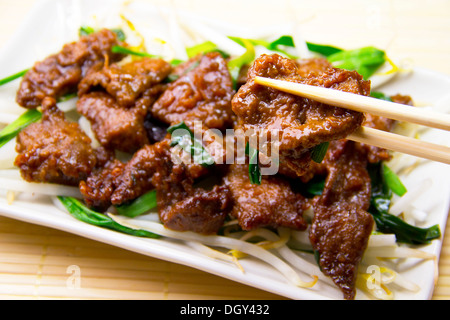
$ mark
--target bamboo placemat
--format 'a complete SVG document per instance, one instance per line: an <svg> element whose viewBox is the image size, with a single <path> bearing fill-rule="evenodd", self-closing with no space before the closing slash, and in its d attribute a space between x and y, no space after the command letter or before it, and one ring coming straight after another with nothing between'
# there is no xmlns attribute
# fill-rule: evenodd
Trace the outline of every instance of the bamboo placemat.
<svg viewBox="0 0 450 320"><path fill-rule="evenodd" d="M61 231L0 216L0 299L236 299L285 299L278 296L188 267L149 257ZM383 47L389 46L389 50L393 56L412 58L416 65L450 74L450 39L450 2L444 0L424 1L419 0L409 1L394 0L368 1L353 0L335 1L293 2L306 34L319 43L331 43L345 47L372 45ZM31 0L12 1L0 0L0 29L10 31L0 33L0 46L14 34L35 1ZM450 299L450 223L441 227L445 235L439 263L439 276L432 299ZM208 10L203 1L183 1L184 6L192 5L200 12ZM234 11L228 15L231 19L239 19L239 12ZM274 10L280 10L282 1L278 1ZM333 24L333 35L328 31Z"/></svg>

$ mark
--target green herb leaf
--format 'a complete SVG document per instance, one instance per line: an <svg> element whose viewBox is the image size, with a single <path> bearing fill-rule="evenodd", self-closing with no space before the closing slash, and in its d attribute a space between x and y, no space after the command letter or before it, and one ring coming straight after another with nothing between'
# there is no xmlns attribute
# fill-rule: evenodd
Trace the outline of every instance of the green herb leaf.
<svg viewBox="0 0 450 320"><path fill-rule="evenodd" d="M23 76L27 73L29 69L26 69L19 72L5 78L1 79L0 80L0 86L1 86L14 80L19 78Z"/></svg>
<svg viewBox="0 0 450 320"><path fill-rule="evenodd" d="M35 109L30 109L24 113L17 119L4 128L0 133L0 147L4 146L8 142L17 136L18 133L30 124L38 121L42 116L41 112Z"/></svg>
<svg viewBox="0 0 450 320"><path fill-rule="evenodd" d="M238 38L232 38L233 40L237 40L246 48L246 52L242 55L229 61L228 63L228 67L233 83L233 84L236 89L237 80L239 76L240 71L243 66L251 64L255 58L255 49L253 44L248 39Z"/></svg>
<svg viewBox="0 0 450 320"><path fill-rule="evenodd" d="M407 191L406 187L405 187L400 179L387 165L383 164L382 168L382 172L384 180L386 184L392 192L399 196L403 196Z"/></svg>
<svg viewBox="0 0 450 320"><path fill-rule="evenodd" d="M79 29L79 35L80 37L87 36L91 34L96 32L97 30L92 27L88 26L81 26ZM123 30L119 28L114 28L109 30L113 31L112 32L116 33L118 40L123 41L124 41L126 40L126 36Z"/></svg>
<svg viewBox="0 0 450 320"><path fill-rule="evenodd" d="M382 100L391 101L392 103L392 99L387 95L381 92L374 92L376 91L370 93L370 95L371 97L376 98Z"/></svg>
<svg viewBox="0 0 450 320"><path fill-rule="evenodd" d="M82 202L77 199L70 197L58 196L58 198L71 215L77 219L83 222L93 225L131 235L141 237L160 238L160 236L145 230L139 229L134 229L120 224L109 217L107 215L96 212L86 207Z"/></svg>
<svg viewBox="0 0 450 320"><path fill-rule="evenodd" d="M79 29L79 35L80 37L85 36L87 36L95 32L95 29L89 26L81 26Z"/></svg>
<svg viewBox="0 0 450 320"><path fill-rule="evenodd" d="M204 147L201 141L195 138L194 134L187 125L183 122L172 126L167 129L167 132L171 134L172 136L171 146L179 145L182 149L189 153L193 158L194 163L198 163L205 167L209 167L215 164L214 159Z"/></svg>
<svg viewBox="0 0 450 320"><path fill-rule="evenodd" d="M249 157L249 177L251 184L261 185L262 177L259 165L259 152L258 150L251 147L248 142L247 142L245 151L247 156Z"/></svg>
<svg viewBox="0 0 450 320"><path fill-rule="evenodd" d="M431 240L438 239L441 235L441 233L438 225L435 225L428 228L420 228L409 224L400 218L388 213L389 208L392 196L392 191L386 182L382 170L382 163L368 165L368 169L372 183L372 190L371 203L369 209L369 213L371 213L376 223L377 230L384 233L395 234L397 242L412 244L428 244Z"/></svg>
<svg viewBox="0 0 450 320"><path fill-rule="evenodd" d="M349 70L354 70L363 76L364 79L368 79L372 75L373 75L378 68L386 62L385 52L376 48L372 47L365 47L360 49L340 51L328 56L327 58L335 67L344 69Z"/></svg>
<svg viewBox="0 0 450 320"><path fill-rule="evenodd" d="M317 44L309 42L307 42L307 46L310 51L318 53L326 57L342 51L344 50L333 46L327 45Z"/></svg>
<svg viewBox="0 0 450 320"><path fill-rule="evenodd" d="M151 191L146 193L133 201L129 203L123 204L115 207L118 213L121 215L133 218L141 215L148 212L153 209L157 207L157 193L155 189Z"/></svg>
<svg viewBox="0 0 450 320"><path fill-rule="evenodd" d="M190 47L186 49L186 52L189 58L195 57L199 54L205 54L211 52L217 52L221 54L223 58L228 58L231 56L230 55L222 50L220 50L216 44L210 41L207 41L191 47Z"/></svg>
<svg viewBox="0 0 450 320"><path fill-rule="evenodd" d="M147 53L148 52L135 51L125 47L116 45L112 47L111 51L114 53L118 53L127 55L131 55L143 57L156 58L160 58L160 56L155 55Z"/></svg>
<svg viewBox="0 0 450 320"><path fill-rule="evenodd" d="M324 142L314 147L312 151L311 152L311 158L314 162L319 163L321 163L326 155L330 142Z"/></svg>
<svg viewBox="0 0 450 320"><path fill-rule="evenodd" d="M115 33L116 33L118 40L123 42L124 41L126 40L126 36L123 30L119 28L115 28L110 30L114 32Z"/></svg>

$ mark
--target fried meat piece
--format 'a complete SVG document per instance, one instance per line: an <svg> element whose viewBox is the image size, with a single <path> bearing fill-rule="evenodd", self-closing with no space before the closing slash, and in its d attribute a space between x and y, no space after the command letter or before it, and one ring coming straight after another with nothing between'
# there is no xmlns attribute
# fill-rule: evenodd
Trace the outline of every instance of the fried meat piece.
<svg viewBox="0 0 450 320"><path fill-rule="evenodd" d="M310 160L310 149L323 142L341 139L351 133L361 125L365 116L361 113L331 106L256 84L254 78L258 76L335 89L362 95L370 95L370 82L363 80L362 76L355 72L341 69L328 68L323 72L311 72L306 77L300 73L296 62L273 53L273 55L263 55L257 58L249 70L247 83L239 89L232 101L232 107L237 117L237 126L245 132L252 131L262 134L278 131L280 139L279 151L280 157L280 162L285 163L291 171L295 172L297 176L301 176L309 166Z"/></svg>
<svg viewBox="0 0 450 320"><path fill-rule="evenodd" d="M46 97L51 97L57 99L68 93L76 92L79 82L92 71L101 69L105 61L105 56L110 62L119 61L124 55L112 53L111 48L115 45L119 44L116 34L110 30L104 29L100 31L87 36L82 37L79 41L67 44L62 49L59 53L51 55L42 61L36 63L25 75L22 80L16 96L16 100L18 104L26 108L32 109L41 105L42 100Z"/></svg>
<svg viewBox="0 0 450 320"><path fill-rule="evenodd" d="M371 181L367 169L367 159L365 153L359 152L355 142L346 140L332 141L323 163L318 165L326 174L325 187L323 193L314 202L314 215L310 231L310 241L319 256L319 264L323 273L331 278L343 293L345 299L354 299L356 292L355 285L358 266L366 249L369 238L374 226L373 217L367 211L370 205L371 187Z"/></svg>
<svg viewBox="0 0 450 320"><path fill-rule="evenodd" d="M106 211L111 205L111 197L116 187L118 177L119 178L123 171L125 164L117 159L112 158L104 165L95 169L89 177L85 180L81 181L79 185L80 191L83 196L85 203L91 208L97 211L102 212Z"/></svg>
<svg viewBox="0 0 450 320"><path fill-rule="evenodd" d="M307 224L303 217L303 212L307 209L308 205L307 201L302 195L293 192L288 181L280 177L274 176L268 176L263 178L260 185L252 184L250 181L248 171L248 165L238 164L232 164L229 171L224 179L226 185L229 187L233 201L233 206L231 215L237 218L242 229L247 230L251 230L260 227L286 227L298 230L306 230Z"/></svg>
<svg viewBox="0 0 450 320"><path fill-rule="evenodd" d="M81 96L77 102L77 111L88 119L91 124L91 127L97 139L101 145L109 149L114 149L129 153L133 153L145 145L149 143L147 132L144 124L147 113L147 109L139 107L125 108L119 106L114 98L105 92L93 92Z"/></svg>
<svg viewBox="0 0 450 320"><path fill-rule="evenodd" d="M228 70L226 62L219 53L213 52L205 55L199 58L198 65L193 61L189 61L190 68L187 67L178 72L182 75L177 80L170 84L168 88L162 95L153 105L151 110L152 114L157 120L171 125L179 123L182 121L189 123L195 121L201 121L206 127L211 128L224 129L232 125L234 116L231 107L231 100L234 93L231 77Z"/></svg>
<svg viewBox="0 0 450 320"><path fill-rule="evenodd" d="M157 193L159 215L163 224L170 229L181 231L192 231L204 234L216 233L222 225L230 209L230 194L227 186L215 186L210 190L194 187L195 179L207 172L202 166L194 164L187 165L183 163L175 164L171 161L170 146L170 138L151 145L147 145L137 152L130 161L125 164L113 158L102 168L80 183L80 189L88 205L99 210L106 210L109 206L123 204L133 200L147 192L155 189Z"/></svg>
<svg viewBox="0 0 450 320"><path fill-rule="evenodd" d="M77 186L79 182L84 179L89 175L96 164L96 156L89 137L82 131L77 123L68 122L65 118L63 113L57 108L56 101L52 98L45 98L42 103L43 112L42 121L38 123L31 124L18 135L16 149L18 155L15 160L15 165L20 168L21 174L26 181L33 182L46 182Z"/></svg>
<svg viewBox="0 0 450 320"><path fill-rule="evenodd" d="M202 188L193 188L194 180L190 177L184 164L172 165L169 171L167 166L153 176L153 183L156 187L158 203L158 210L161 222L168 228L179 231L191 231L203 234L214 234L218 232L228 214L231 207L230 195L228 187L224 185L215 185L212 190L206 190Z"/></svg>
<svg viewBox="0 0 450 320"><path fill-rule="evenodd" d="M375 115L366 114L366 118L364 122L363 121L363 126L385 131L390 132L393 130L397 121L387 118ZM367 154L367 158L370 163L376 163L380 161L387 161L391 159L391 155L389 151L383 148L378 147L364 144L358 144ZM411 106L413 106L413 102L410 96L397 94L390 97L393 102Z"/></svg>
<svg viewBox="0 0 450 320"><path fill-rule="evenodd" d="M94 91L99 87L103 89L116 100L119 105L126 108L130 108L140 104L149 107L159 96L166 87L159 84L169 75L172 70L171 64L161 59L153 58L145 58L126 63L121 65L117 64L106 66L100 71L89 73L80 83L78 87L78 95L82 96L87 93ZM141 99L146 99L149 101L138 101Z"/></svg>
<svg viewBox="0 0 450 320"><path fill-rule="evenodd" d="M117 205L130 201L157 187L152 180L155 174L160 174L160 172L170 172L173 165L170 148L171 139L165 139L160 142L150 145L146 145L135 153L130 161L124 166L122 174L116 180L116 187L112 195L111 200L112 204ZM196 163L187 165L187 170L189 177L196 179L207 173L208 169Z"/></svg>

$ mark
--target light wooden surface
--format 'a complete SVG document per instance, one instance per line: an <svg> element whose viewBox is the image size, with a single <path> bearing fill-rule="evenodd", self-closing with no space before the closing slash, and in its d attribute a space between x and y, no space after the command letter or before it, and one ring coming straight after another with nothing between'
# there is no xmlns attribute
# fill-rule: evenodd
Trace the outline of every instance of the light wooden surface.
<svg viewBox="0 0 450 320"><path fill-rule="evenodd" d="M0 299L280 299L284 298L187 267L141 255L57 230L18 221L0 216ZM256 10L261 17L256 23L269 23L272 16L284 16L291 18L293 14L301 24L305 39L319 43L330 43L347 48L373 45L388 50L390 55L409 59L415 65L450 74L450 1L442 0L425 1L419 0L408 1L396 0L370 1L366 0L342 1L272 1L260 0L262 5L273 3L271 10L253 9L248 1L216 1L175 1L176 4L194 8L197 12L215 16L219 14L231 22L241 22L248 10ZM35 0L0 0L0 48L14 35L14 31L21 25ZM439 264L439 276L433 299L450 299L450 222L441 229L446 234ZM79 271L81 283L73 281Z"/></svg>

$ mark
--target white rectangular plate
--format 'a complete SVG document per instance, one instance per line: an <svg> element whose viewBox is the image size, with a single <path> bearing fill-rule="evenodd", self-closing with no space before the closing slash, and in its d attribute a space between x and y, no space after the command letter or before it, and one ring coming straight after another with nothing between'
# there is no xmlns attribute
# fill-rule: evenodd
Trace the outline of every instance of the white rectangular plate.
<svg viewBox="0 0 450 320"><path fill-rule="evenodd" d="M320 283L311 289L297 288L287 282L284 277L269 266L253 258L243 259L241 263L245 271L243 274L235 265L206 257L182 242L165 239L147 239L130 236L82 223L57 208L47 196L27 195L19 197L12 205L7 205L6 190L0 190L0 214L8 217L65 231L146 255L189 266L293 299L342 299L342 294ZM36 61L42 59L51 53L59 51L63 44L78 38L78 28L82 25L88 25L100 21L103 27L117 26L121 9L119 1L59 1L40 1L15 37L8 43L0 54L1 78L31 66ZM439 224L444 232L449 209L450 187L450 166L431 162L425 162L404 178L405 186L412 187L423 182L424 178L431 178L433 183L416 202L419 207L428 213L427 226ZM412 96L414 100L426 103L431 106L448 105L450 88L450 77L426 70L415 69L414 71L397 77L378 89L388 94L400 93ZM127 17L131 17L137 28L145 29L146 25L161 25L159 38L177 37L171 32L170 25L173 17L153 6L136 1L127 8ZM404 271L404 276L419 285L421 289L419 293L397 292L396 299L429 299L433 292L435 277L435 265L438 261L426 261ZM0 88L0 102L11 106L11 110L17 110L14 100L18 81ZM214 27L219 28L226 26L230 32L241 32L241 36L257 35L259 30L255 31L241 26L235 28L219 21L210 22L207 18L198 17L199 21L206 23L214 23ZM437 143L449 143L449 134L437 130L432 130L423 137ZM423 249L439 256L442 242L438 240ZM364 295L358 293L357 298L365 299ZM277 26L277 33L284 28Z"/></svg>

